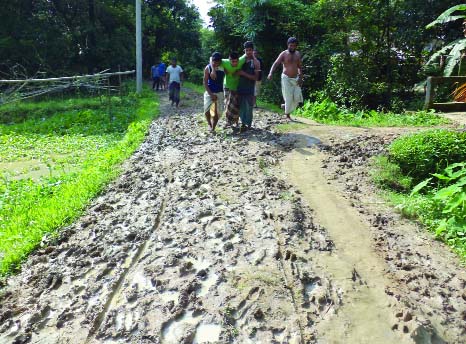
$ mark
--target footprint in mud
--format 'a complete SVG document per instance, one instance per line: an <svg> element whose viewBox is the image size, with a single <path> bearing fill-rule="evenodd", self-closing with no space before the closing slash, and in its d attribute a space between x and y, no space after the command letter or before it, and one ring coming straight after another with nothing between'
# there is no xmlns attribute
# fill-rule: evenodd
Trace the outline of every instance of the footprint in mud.
<svg viewBox="0 0 466 344"><path fill-rule="evenodd" d="M201 322L201 317L193 312L187 312L189 313L184 313L181 317L167 321L162 327L161 342L165 344L191 343L195 337L197 325Z"/></svg>

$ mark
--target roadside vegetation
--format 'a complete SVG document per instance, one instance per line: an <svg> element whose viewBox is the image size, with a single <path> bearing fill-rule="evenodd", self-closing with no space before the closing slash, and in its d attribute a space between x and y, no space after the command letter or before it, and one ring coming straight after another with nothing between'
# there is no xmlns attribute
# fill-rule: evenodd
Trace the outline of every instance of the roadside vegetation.
<svg viewBox="0 0 466 344"><path fill-rule="evenodd" d="M434 232L436 236L454 249L462 258L466 260L466 152L464 148L466 144L466 133L446 130L432 130L400 137L389 146L388 155L379 157L373 160L374 171L373 176L375 182L386 190L389 199L400 211L405 217L417 220Z"/></svg>
<svg viewBox="0 0 466 344"><path fill-rule="evenodd" d="M58 99L48 101L26 102L0 108L0 163L2 167L0 182L0 275L5 275L17 268L22 260L46 238L55 236L59 228L69 224L80 215L87 204L113 179L118 175L120 164L131 155L144 139L152 119L158 114L158 103L152 92L146 89L140 97L133 93L120 97L102 98L97 97Z"/></svg>
<svg viewBox="0 0 466 344"><path fill-rule="evenodd" d="M400 114L392 112L382 112L374 110L363 110L353 111L338 107L338 105L326 97L321 101L306 101L302 107L295 111L295 115L301 117L311 119L324 124L363 127L384 127L407 126L432 126L449 123L449 120L441 117L430 111L405 112Z"/></svg>

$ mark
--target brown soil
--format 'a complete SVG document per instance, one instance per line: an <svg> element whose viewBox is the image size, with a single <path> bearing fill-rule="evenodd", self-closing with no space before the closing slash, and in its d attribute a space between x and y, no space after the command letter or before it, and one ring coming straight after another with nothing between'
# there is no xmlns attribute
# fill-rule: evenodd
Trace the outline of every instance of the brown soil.
<svg viewBox="0 0 466 344"><path fill-rule="evenodd" d="M407 129L363 129L328 127L310 123L309 127L296 133L278 134L273 127L283 122L282 116L258 109L255 115L255 130L235 134L229 129L214 135L208 133L201 111L201 97L186 89L185 105L177 111L169 106L163 94L161 118L154 122L145 143L123 167L123 173L90 207L81 219L64 230L58 240L30 256L19 274L10 278L0 292L0 343L395 343L466 343L466 275L457 257L418 226L400 219L378 196L367 175L368 157L383 151L385 144Z"/></svg>

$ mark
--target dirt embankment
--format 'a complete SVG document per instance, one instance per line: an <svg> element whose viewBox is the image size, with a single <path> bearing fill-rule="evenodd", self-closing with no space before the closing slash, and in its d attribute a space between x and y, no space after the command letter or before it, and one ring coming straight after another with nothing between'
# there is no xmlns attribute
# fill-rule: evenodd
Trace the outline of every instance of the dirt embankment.
<svg viewBox="0 0 466 344"><path fill-rule="evenodd" d="M312 133L278 135L272 130L283 118L262 110L255 114L255 130L240 134L209 135L201 114L201 97L188 91L183 106L177 113L163 101L162 117L153 123L146 142L124 166L122 175L91 206L77 223L65 229L58 241L32 255L17 276L11 277L0 291L0 343L284 343L421 343L462 342L464 338L464 272L446 249L419 231L412 232L387 210L375 214L373 207L365 207L364 200L373 194L362 179L353 180L352 167L341 165L339 158L346 150L345 138L340 134L324 153L311 146L320 140L328 141L335 129L316 135ZM346 176L351 180L330 184L329 179L341 180ZM349 159L360 159L362 153L357 150ZM344 188L351 184L352 190L345 199ZM428 246L435 249L421 251ZM321 169L324 160L327 168Z"/></svg>

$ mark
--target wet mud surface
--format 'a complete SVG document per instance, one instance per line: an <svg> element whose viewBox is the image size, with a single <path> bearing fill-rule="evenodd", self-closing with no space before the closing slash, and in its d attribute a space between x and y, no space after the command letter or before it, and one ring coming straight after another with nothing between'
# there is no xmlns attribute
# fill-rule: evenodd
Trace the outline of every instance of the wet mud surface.
<svg viewBox="0 0 466 344"><path fill-rule="evenodd" d="M350 135L344 139L333 137L320 146L319 150L326 154L320 165L325 174L340 191L354 208L371 227L374 248L385 262L387 275L394 282L386 286L385 293L399 301L400 306L395 315L398 320L393 323L392 330L408 333L416 343L464 343L466 339L466 278L465 267L453 253L443 244L435 240L433 235L413 223L403 219L378 196L370 177L370 158L386 152L386 146L401 134L399 132L387 130L349 130Z"/></svg>
<svg viewBox="0 0 466 344"><path fill-rule="evenodd" d="M464 270L449 251L426 234L399 219L389 209L366 206L367 198L374 194L367 179L367 158L383 150L383 145L391 136L356 137L354 132L349 135L277 134L273 127L284 120L276 114L260 110L255 113L255 130L233 135L230 129L216 135L209 134L200 113L202 97L187 90L184 104L178 112L162 101L161 117L155 121L145 142L123 167L123 173L92 204L80 220L63 230L59 240L31 255L18 275L9 278L7 285L0 289L0 343L351 343L344 329L333 327L333 336L323 335L335 319L347 316L344 327L350 320L348 305L356 305L358 326L372 316L371 309L357 306L359 300L351 290L362 290L372 297L385 299L380 304L388 318L380 318L388 337L378 343L392 343L394 338L401 343L460 343L465 341L466 303ZM317 220L319 214L309 206L306 191L282 174L280 162L296 152L316 152L311 169L322 172L326 182L335 184L335 193L348 200L348 211L356 211L372 233L366 249L382 262L377 266L381 279L374 283L369 276L354 267L333 233Z"/></svg>

